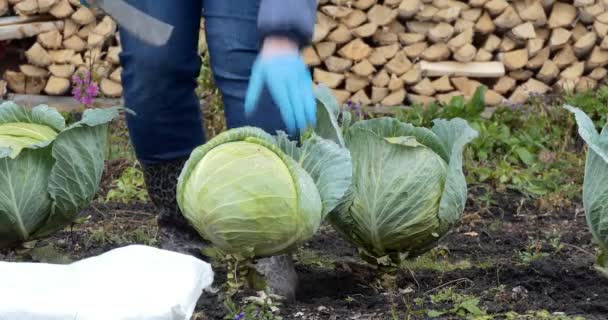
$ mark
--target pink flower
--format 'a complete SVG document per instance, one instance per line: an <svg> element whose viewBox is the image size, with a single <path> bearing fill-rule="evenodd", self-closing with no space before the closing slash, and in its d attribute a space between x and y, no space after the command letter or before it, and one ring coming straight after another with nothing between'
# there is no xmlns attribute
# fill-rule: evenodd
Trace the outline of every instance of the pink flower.
<svg viewBox="0 0 608 320"><path fill-rule="evenodd" d="M86 71L75 73L72 78L73 87L72 92L73 97L78 101L83 104L87 107L91 107L94 101L94 99L99 93L99 87L95 82L91 80L91 76L88 70L84 70Z"/></svg>

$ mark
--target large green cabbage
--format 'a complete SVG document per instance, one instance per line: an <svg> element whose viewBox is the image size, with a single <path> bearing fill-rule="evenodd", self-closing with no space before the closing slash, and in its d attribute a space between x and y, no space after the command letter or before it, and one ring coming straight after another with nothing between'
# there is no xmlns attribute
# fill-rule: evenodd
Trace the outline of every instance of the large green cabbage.
<svg viewBox="0 0 608 320"><path fill-rule="evenodd" d="M608 276L608 124L598 133L592 120L581 110L572 106L566 105L565 108L574 114L578 127L578 133L588 146L585 168L583 188L583 205L585 210L586 220L589 227L600 248L600 253L597 259L596 268L605 275Z"/></svg>
<svg viewBox="0 0 608 320"><path fill-rule="evenodd" d="M103 109L91 109L84 112L81 120L66 127L65 119L56 110L43 105L28 110L10 102L5 102L0 105L0 247L10 246L32 239L47 236L72 223L82 209L89 204L97 191L104 166L107 123L119 114L117 108Z"/></svg>
<svg viewBox="0 0 608 320"><path fill-rule="evenodd" d="M386 258L396 261L405 256L415 256L429 249L458 222L464 210L467 192L467 187L462 168L462 155L465 145L477 137L477 133L463 119L435 120L432 129L413 126L388 117L359 121L352 123L348 113L343 113L343 126L339 127L336 120L340 114L337 103L327 88L319 87L316 91L317 98L325 107L326 112L319 117L329 117L321 120L315 131L344 145L351 153L353 168L352 186L339 206L327 218L343 236L361 249L363 255L378 263Z"/></svg>
<svg viewBox="0 0 608 320"><path fill-rule="evenodd" d="M243 127L226 131L194 150L180 175L177 190L178 204L185 217L202 236L224 252L248 258L272 256L287 252L302 242L310 239L318 229L324 218L337 204L344 195L351 182L352 169L349 152L333 142L314 135L307 139L299 146L282 132L275 136L253 127Z"/></svg>

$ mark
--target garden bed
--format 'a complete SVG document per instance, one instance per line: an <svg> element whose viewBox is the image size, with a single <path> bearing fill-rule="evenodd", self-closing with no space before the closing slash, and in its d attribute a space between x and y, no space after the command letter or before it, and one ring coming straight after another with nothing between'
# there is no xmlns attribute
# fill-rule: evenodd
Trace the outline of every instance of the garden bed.
<svg viewBox="0 0 608 320"><path fill-rule="evenodd" d="M608 294L608 282L593 270L595 250L580 207L554 211L539 210L532 201L516 194L496 193L491 195L496 203L482 208L476 200L482 198L473 191L462 223L445 240L440 247L419 259L415 259L397 273L394 290L389 290L378 284L375 272L359 259L355 249L338 237L328 225L298 252L297 266L300 282L297 304L279 307L283 319L427 319L433 311L448 312L440 319L458 319L486 314L498 319L506 318L509 311L522 316L534 311L560 312L571 317L578 315L588 319L603 319L608 312L605 298ZM70 230L66 230L36 244L37 249L26 249L22 251L0 251L0 260L24 260L64 262L100 254L110 249L132 243L139 243L162 247L154 218L154 209L150 205L138 203L124 204L95 203L85 213L86 218ZM205 293L200 300L195 318L200 319L221 319L227 314L220 293ZM225 270L216 266L217 275L214 286L219 288L225 277ZM522 319L541 319L540 314Z"/></svg>

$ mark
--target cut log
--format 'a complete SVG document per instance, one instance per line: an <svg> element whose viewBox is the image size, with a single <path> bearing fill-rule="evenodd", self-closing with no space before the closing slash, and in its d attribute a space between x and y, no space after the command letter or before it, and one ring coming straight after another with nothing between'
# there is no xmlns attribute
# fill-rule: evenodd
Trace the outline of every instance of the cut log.
<svg viewBox="0 0 608 320"><path fill-rule="evenodd" d="M471 7L478 8L479 8L483 7L488 0L469 0L468 3Z"/></svg>
<svg viewBox="0 0 608 320"><path fill-rule="evenodd" d="M549 41L549 45L552 50L555 50L561 48L567 44L570 40L572 33L569 31L563 28L555 28L552 32Z"/></svg>
<svg viewBox="0 0 608 320"><path fill-rule="evenodd" d="M26 77L24 73L7 70L4 74L4 79L7 83L7 88L13 92L20 93L22 94L26 92Z"/></svg>
<svg viewBox="0 0 608 320"><path fill-rule="evenodd" d="M14 6L14 9L17 14L26 16L33 15L37 13L38 13L38 4L37 0L22 0Z"/></svg>
<svg viewBox="0 0 608 320"><path fill-rule="evenodd" d="M341 24L331 32L329 34L326 39L327 40L335 43L339 45L346 43L353 39L353 35L349 29L348 29L345 25Z"/></svg>
<svg viewBox="0 0 608 320"><path fill-rule="evenodd" d="M576 85L575 92L579 93L583 93L596 89L597 85L598 85L597 81L591 78L587 77L584 77L580 78Z"/></svg>
<svg viewBox="0 0 608 320"><path fill-rule="evenodd" d="M478 82L474 80L469 79L465 77L456 77L451 79L453 84L455 88L461 92L466 96L472 96L481 84L481 83Z"/></svg>
<svg viewBox="0 0 608 320"><path fill-rule="evenodd" d="M578 41L589 32L584 24L583 24L579 21L571 31L572 31L572 38L574 41Z"/></svg>
<svg viewBox="0 0 608 320"><path fill-rule="evenodd" d="M402 105L406 97L406 93L405 89L399 89L399 90L392 92L381 101L381 104L385 106L397 106Z"/></svg>
<svg viewBox="0 0 608 320"><path fill-rule="evenodd" d="M532 39L536 37L536 34L534 26L531 22L526 22L517 26L512 29L512 32L514 35L516 37L523 40Z"/></svg>
<svg viewBox="0 0 608 320"><path fill-rule="evenodd" d="M388 97L389 92L388 88L384 87L377 87L373 86L372 88L371 99L372 103L380 103L387 95Z"/></svg>
<svg viewBox="0 0 608 320"><path fill-rule="evenodd" d="M51 57L53 63L61 64L66 63L70 60L75 53L74 50L64 49L62 50L52 50L48 51L48 52Z"/></svg>
<svg viewBox="0 0 608 320"><path fill-rule="evenodd" d="M556 63L551 60L546 60L543 64L541 68L538 72L536 76L537 78L545 83L549 84L555 79L556 79L559 74L560 71Z"/></svg>
<svg viewBox="0 0 608 320"><path fill-rule="evenodd" d="M394 75L400 76L406 73L410 69L412 65L410 61L407 57L403 52L398 52L393 59L392 59L385 65L385 69L391 74L396 74Z"/></svg>
<svg viewBox="0 0 608 320"><path fill-rule="evenodd" d="M60 49L62 45L62 37L61 33L57 30L53 30L48 32L42 33L38 35L37 40L44 48L49 49Z"/></svg>
<svg viewBox="0 0 608 320"><path fill-rule="evenodd" d="M426 5L416 14L415 19L418 21L424 21L426 22L433 21L433 19L439 11L439 9L431 5Z"/></svg>
<svg viewBox="0 0 608 320"><path fill-rule="evenodd" d="M463 19L472 22L477 22L477 20L481 17L482 11L481 9L477 8L471 8L473 9L469 9L462 11L461 16Z"/></svg>
<svg viewBox="0 0 608 320"><path fill-rule="evenodd" d="M362 38L366 38L371 36L376 33L378 29L378 25L374 23L369 22L369 23L364 24L352 30L352 33L357 37Z"/></svg>
<svg viewBox="0 0 608 320"><path fill-rule="evenodd" d="M54 76L67 79L71 78L75 71L75 66L70 64L64 64L60 65L58 64L54 64L50 66L49 65L49 70Z"/></svg>
<svg viewBox="0 0 608 320"><path fill-rule="evenodd" d="M116 24L110 16L105 16L100 23L96 25L96 26L89 35L88 40L88 46L93 47L100 46L112 36L116 31Z"/></svg>
<svg viewBox="0 0 608 320"><path fill-rule="evenodd" d="M515 27L523 22L513 7L508 6L501 15L500 15L493 20L495 26L502 29L510 29Z"/></svg>
<svg viewBox="0 0 608 320"><path fill-rule="evenodd" d="M398 43L399 40L397 34L388 30L379 28L373 36L372 34L372 40L376 43L382 45L389 45Z"/></svg>
<svg viewBox="0 0 608 320"><path fill-rule="evenodd" d="M96 28L97 24L98 23L94 22L87 25L80 27L80 28L77 33L77 35L83 39L87 39L93 30Z"/></svg>
<svg viewBox="0 0 608 320"><path fill-rule="evenodd" d="M422 2L419 0L409 0L407 1L402 1L398 8L398 15L402 18L410 18L412 17L421 10L422 6Z"/></svg>
<svg viewBox="0 0 608 320"><path fill-rule="evenodd" d="M436 102L436 99L433 97L418 95L409 93L407 96L408 101L412 104L420 105L425 106L432 104Z"/></svg>
<svg viewBox="0 0 608 320"><path fill-rule="evenodd" d="M445 76L456 77L490 78L500 77L505 75L505 69L503 63L497 61L487 62L471 62L467 63L451 62L432 62L422 61L419 65L424 76L433 77Z"/></svg>
<svg viewBox="0 0 608 320"><path fill-rule="evenodd" d="M6 14L9 10L9 4L7 0L0 0L0 16L2 16ZM5 82L1 80L0 87L0 97L4 96L6 90L2 89L6 86L6 82Z"/></svg>
<svg viewBox="0 0 608 320"><path fill-rule="evenodd" d="M376 70L374 67L368 60L365 59L354 65L351 69L355 74L363 77L367 77L374 73ZM388 63L387 66L388 68Z"/></svg>
<svg viewBox="0 0 608 320"><path fill-rule="evenodd" d="M49 72L45 69L37 66L26 64L19 66L20 71L28 77L47 77Z"/></svg>
<svg viewBox="0 0 608 320"><path fill-rule="evenodd" d="M354 0L356 1L352 1L355 8L363 10L366 10L370 8L378 2L377 0Z"/></svg>
<svg viewBox="0 0 608 320"><path fill-rule="evenodd" d="M356 92L361 90L368 86L370 83L370 81L368 77L363 77L350 74L346 76L345 85L345 89L350 92Z"/></svg>
<svg viewBox="0 0 608 320"><path fill-rule="evenodd" d="M519 70L514 70L510 72L509 72L508 76L518 81L525 81L529 79L534 75L532 71L523 69L517 69Z"/></svg>
<svg viewBox="0 0 608 320"><path fill-rule="evenodd" d="M326 15L333 18L338 19L346 18L346 17L354 10L346 6L341 6L327 5L321 7L320 10Z"/></svg>
<svg viewBox="0 0 608 320"><path fill-rule="evenodd" d="M549 59L551 51L549 47L544 47L546 48L541 49L533 58L529 60L527 64L527 68L532 69L536 69L541 68L545 61Z"/></svg>
<svg viewBox="0 0 608 320"><path fill-rule="evenodd" d="M404 79L403 80L405 84L409 85L413 85L417 83L421 80L422 77L420 68L418 64L414 66L400 78Z"/></svg>
<svg viewBox="0 0 608 320"><path fill-rule="evenodd" d="M74 12L73 8L70 4L68 0L59 0L56 5L53 6L49 12L52 15L58 18L62 19L70 17Z"/></svg>
<svg viewBox="0 0 608 320"><path fill-rule="evenodd" d="M468 29L460 33L448 41L447 46L453 51L455 51L464 46L467 44L471 44L473 43L473 39L474 33L472 29Z"/></svg>
<svg viewBox="0 0 608 320"><path fill-rule="evenodd" d="M591 52L591 56L590 54L588 61L587 59L587 68L590 69L600 67L604 67L607 63L608 65L608 50L602 50L599 46L595 46Z"/></svg>
<svg viewBox="0 0 608 320"><path fill-rule="evenodd" d="M559 69L562 69L570 65L576 61L577 59L571 45L567 45L566 46L556 53L556 54L553 58L553 60ZM593 51L592 54L593 56Z"/></svg>
<svg viewBox="0 0 608 320"><path fill-rule="evenodd" d="M593 79L598 81L603 80L607 75L608 77L608 71L606 68L600 67L596 67L598 68L594 68L589 75L589 77Z"/></svg>
<svg viewBox="0 0 608 320"><path fill-rule="evenodd" d="M39 13L48 13L51 9L58 1L59 0L37 0L38 10Z"/></svg>
<svg viewBox="0 0 608 320"><path fill-rule="evenodd" d="M411 89L418 94L428 96L432 96L435 94L435 90L431 82L428 78L425 78L422 80Z"/></svg>
<svg viewBox="0 0 608 320"><path fill-rule="evenodd" d="M608 38L604 37L600 44L600 48L605 50L608 49Z"/></svg>
<svg viewBox="0 0 608 320"><path fill-rule="evenodd" d="M350 99L353 103L359 104L365 106L367 106L371 104L371 100L370 99L367 95L364 90L360 90L356 92Z"/></svg>
<svg viewBox="0 0 608 320"><path fill-rule="evenodd" d="M514 70L519 69L525 67L528 62L528 53L526 49L520 49L512 51L505 53L503 62L507 70Z"/></svg>
<svg viewBox="0 0 608 320"><path fill-rule="evenodd" d="M40 67L44 67L49 66L52 62L52 58L46 50L37 42L24 53L29 63Z"/></svg>
<svg viewBox="0 0 608 320"><path fill-rule="evenodd" d="M343 105L351 97L351 93L345 90L343 90L331 89L332 93L336 99L338 103L338 104Z"/></svg>
<svg viewBox="0 0 608 320"><path fill-rule="evenodd" d="M21 39L27 38L31 37L36 36L42 33L60 29L63 28L63 21L50 21L48 22L36 22L30 23L0 26L0 41L6 40Z"/></svg>
<svg viewBox="0 0 608 320"><path fill-rule="evenodd" d="M560 78L564 79L568 79L579 80L582 76L584 72L585 68L585 62L576 62L562 71L560 75Z"/></svg>
<svg viewBox="0 0 608 320"><path fill-rule="evenodd" d="M368 58L368 62L369 60L371 64L375 66L381 66L385 65L388 61L383 54L376 49L372 51L372 53Z"/></svg>
<svg viewBox="0 0 608 320"><path fill-rule="evenodd" d="M328 72L318 68L314 68L313 73L313 77L316 82L323 84L332 89L334 89L341 85L345 78L343 74Z"/></svg>
<svg viewBox="0 0 608 320"><path fill-rule="evenodd" d="M424 60L431 61L439 61L447 59L450 55L451 53L449 48L445 43L439 42L441 43L436 43L431 46L426 50L423 52L422 57Z"/></svg>
<svg viewBox="0 0 608 320"><path fill-rule="evenodd" d="M377 47L376 46L375 51L376 51L384 57L387 61L392 58L396 56L396 55L400 49L400 46L397 44L394 44L385 46Z"/></svg>
<svg viewBox="0 0 608 320"><path fill-rule="evenodd" d="M468 62L473 61L476 55L476 48L471 44L466 44L457 50L454 54L454 58L456 61L463 62Z"/></svg>
<svg viewBox="0 0 608 320"><path fill-rule="evenodd" d="M337 46L335 43L329 42L319 42L321 43L316 43L314 46L319 57L322 61L323 61L334 54L336 50Z"/></svg>
<svg viewBox="0 0 608 320"><path fill-rule="evenodd" d="M357 27L361 25L367 21L367 16L365 12L361 10L358 9L354 9L346 18L342 19L342 21L348 28L352 29Z"/></svg>
<svg viewBox="0 0 608 320"><path fill-rule="evenodd" d="M519 11L520 18L526 21L532 22L536 26L544 26L547 22L547 16L543 7L540 1L526 1L523 9Z"/></svg>
<svg viewBox="0 0 608 320"><path fill-rule="evenodd" d="M435 42L435 43L440 42L447 42L454 34L454 30L453 26L447 23L438 23L434 28L430 29L427 35L430 41Z"/></svg>
<svg viewBox="0 0 608 320"><path fill-rule="evenodd" d="M427 43L423 41L423 42L416 43L405 47L403 48L403 52L405 53L408 58L414 59L422 55L422 54L428 47Z"/></svg>
<svg viewBox="0 0 608 320"><path fill-rule="evenodd" d="M476 23L475 26L475 31L480 33L483 34L489 34L493 32L496 28L496 27L490 16L486 11L479 19Z"/></svg>
<svg viewBox="0 0 608 320"><path fill-rule="evenodd" d="M78 33L78 26L73 20L69 19L65 19L64 21L63 34L63 38L68 38Z"/></svg>
<svg viewBox="0 0 608 320"><path fill-rule="evenodd" d="M462 19L458 19L455 23L454 25L455 33L459 33L463 32L467 30L474 30L475 28L475 23L467 20Z"/></svg>
<svg viewBox="0 0 608 320"><path fill-rule="evenodd" d="M110 74L109 79L118 83L121 83L122 67L120 67L116 69Z"/></svg>
<svg viewBox="0 0 608 320"><path fill-rule="evenodd" d="M401 89L404 89L404 83L403 79L393 74L391 77L391 78L388 85L389 90L394 91Z"/></svg>
<svg viewBox="0 0 608 320"><path fill-rule="evenodd" d="M82 26L95 22L95 17L92 11L86 7L82 6L81 5L71 16L71 18L78 24Z"/></svg>
<svg viewBox="0 0 608 320"><path fill-rule="evenodd" d="M372 82L373 86L378 87L387 87L389 82L390 82L390 75L384 69L379 72L372 78Z"/></svg>
<svg viewBox="0 0 608 320"><path fill-rule="evenodd" d="M561 2L556 2L553 6L551 13L549 17L548 24L550 28L566 27L572 24L576 18L577 14L577 9L572 5Z"/></svg>
<svg viewBox="0 0 608 320"><path fill-rule="evenodd" d="M438 11L436 15L433 18L434 21L440 22L453 23L460 16L461 12L461 8L456 6L452 6L450 7L444 8Z"/></svg>
<svg viewBox="0 0 608 320"><path fill-rule="evenodd" d="M398 36L401 43L402 44L408 46L406 45L411 45L420 42L424 41L426 37L424 34L410 33L400 33Z"/></svg>
<svg viewBox="0 0 608 320"><path fill-rule="evenodd" d="M573 49L576 55L580 57L584 56L584 55L588 54L595 45L597 41L597 34L593 31L589 31L575 42ZM603 42L607 42L608 38L604 38Z"/></svg>
<svg viewBox="0 0 608 320"><path fill-rule="evenodd" d="M595 21L593 25L593 30L601 37L605 37L607 34L608 36L608 24L604 24L598 21Z"/></svg>
<svg viewBox="0 0 608 320"><path fill-rule="evenodd" d="M502 76L494 85L492 89L498 93L502 95L505 95L513 90L516 85L516 80L508 76Z"/></svg>
<svg viewBox="0 0 608 320"><path fill-rule="evenodd" d="M351 68L353 64L351 60L346 59L338 57L333 56L328 58L327 58L324 63L328 71L335 73L342 73L347 71Z"/></svg>
<svg viewBox="0 0 608 320"><path fill-rule="evenodd" d="M69 91L70 87L70 82L68 79L56 77L57 76L51 76L46 84L44 88L44 92L50 95L63 95Z"/></svg>
<svg viewBox="0 0 608 320"><path fill-rule="evenodd" d="M321 60L312 46L307 46L302 50L301 55L304 62L307 66L317 66L321 64ZM117 59L118 61L118 53L112 52L111 53L110 48L108 51L108 55L106 56L106 60L114 64L118 64L110 60ZM119 51L121 47L110 47L113 48L118 48Z"/></svg>
<svg viewBox="0 0 608 320"><path fill-rule="evenodd" d="M545 41L544 40L539 38L534 38L536 39L531 39L527 41L527 43L526 47L528 51L529 56L532 57L536 56L539 52L543 49Z"/></svg>
<svg viewBox="0 0 608 320"><path fill-rule="evenodd" d="M518 44L511 38L507 36L504 36L502 40L499 47L499 51L501 52L505 52L512 51L518 47Z"/></svg>
<svg viewBox="0 0 608 320"><path fill-rule="evenodd" d="M84 64L84 61L81 54L80 53L76 53L72 55L68 62L69 63L76 66L80 66Z"/></svg>
<svg viewBox="0 0 608 320"><path fill-rule="evenodd" d="M46 78L40 77L26 77L25 89L25 93L28 94L32 94L36 95L41 93L45 86L47 81Z"/></svg>
<svg viewBox="0 0 608 320"><path fill-rule="evenodd" d="M443 94L440 94L436 95L436 99L441 103L445 104L449 104L455 97L465 97L463 96L465 95L458 91L455 91L447 93Z"/></svg>
<svg viewBox="0 0 608 320"><path fill-rule="evenodd" d="M450 78L447 76L443 76L431 82L431 85L434 90L434 91L442 93L447 92L454 90L453 86L451 84Z"/></svg>
<svg viewBox="0 0 608 320"><path fill-rule="evenodd" d="M499 48L502 41L499 37L493 34L490 34L487 38L483 46L483 49L491 53L495 51Z"/></svg>
<svg viewBox="0 0 608 320"><path fill-rule="evenodd" d="M484 8L493 16L497 16L504 12L509 6L509 3L505 0L490 0L484 4Z"/></svg>
<svg viewBox="0 0 608 320"><path fill-rule="evenodd" d="M386 6L375 4L367 13L367 17L369 21L374 23L380 26L386 26L392 22L396 19L399 12L398 10L394 10Z"/></svg>
<svg viewBox="0 0 608 320"><path fill-rule="evenodd" d="M339 55L345 58L352 60L358 61L366 58L370 55L372 50L369 45L363 42L361 39L357 38L350 42L344 46L338 51Z"/></svg>
<svg viewBox="0 0 608 320"><path fill-rule="evenodd" d="M491 53L483 49L479 49L476 54L476 55L474 59L475 62L487 62L491 61L493 57Z"/></svg>
<svg viewBox="0 0 608 320"><path fill-rule="evenodd" d="M81 38L76 35L73 36L63 41L63 46L64 48L73 50L76 52L81 52L85 50L86 48L86 43Z"/></svg>
<svg viewBox="0 0 608 320"><path fill-rule="evenodd" d="M434 27L436 23L425 21L420 21L412 20L406 22L408 32L421 34L426 35L430 29Z"/></svg>
<svg viewBox="0 0 608 320"><path fill-rule="evenodd" d="M2 80L0 80L0 98L5 96L7 94L8 90L7 84L6 81Z"/></svg>

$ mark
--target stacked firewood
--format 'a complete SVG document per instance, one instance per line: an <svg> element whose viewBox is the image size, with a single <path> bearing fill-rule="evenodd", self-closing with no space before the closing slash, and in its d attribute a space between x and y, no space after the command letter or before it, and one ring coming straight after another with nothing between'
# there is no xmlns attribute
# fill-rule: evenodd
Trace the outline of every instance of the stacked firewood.
<svg viewBox="0 0 608 320"><path fill-rule="evenodd" d="M121 71L119 56L121 50L116 23L108 16L95 12L84 6L77 0L0 0L0 22L0 41L20 41L17 39L36 39L24 53L26 63L5 71L3 77L10 92L26 94L68 95L72 87L72 76L87 72L98 82L101 91L105 97L118 97L122 96Z"/></svg>
<svg viewBox="0 0 608 320"><path fill-rule="evenodd" d="M487 86L486 102L492 106L508 100L513 103L524 102L530 94L569 91L583 91L595 88L607 74L608 54L608 0L577 0L564 2L551 0L320 0L313 45L303 50L307 63L312 69L314 80L330 87L341 102L349 100L365 105L378 105L393 106L411 103L445 102L458 95L470 97L481 83Z"/></svg>

